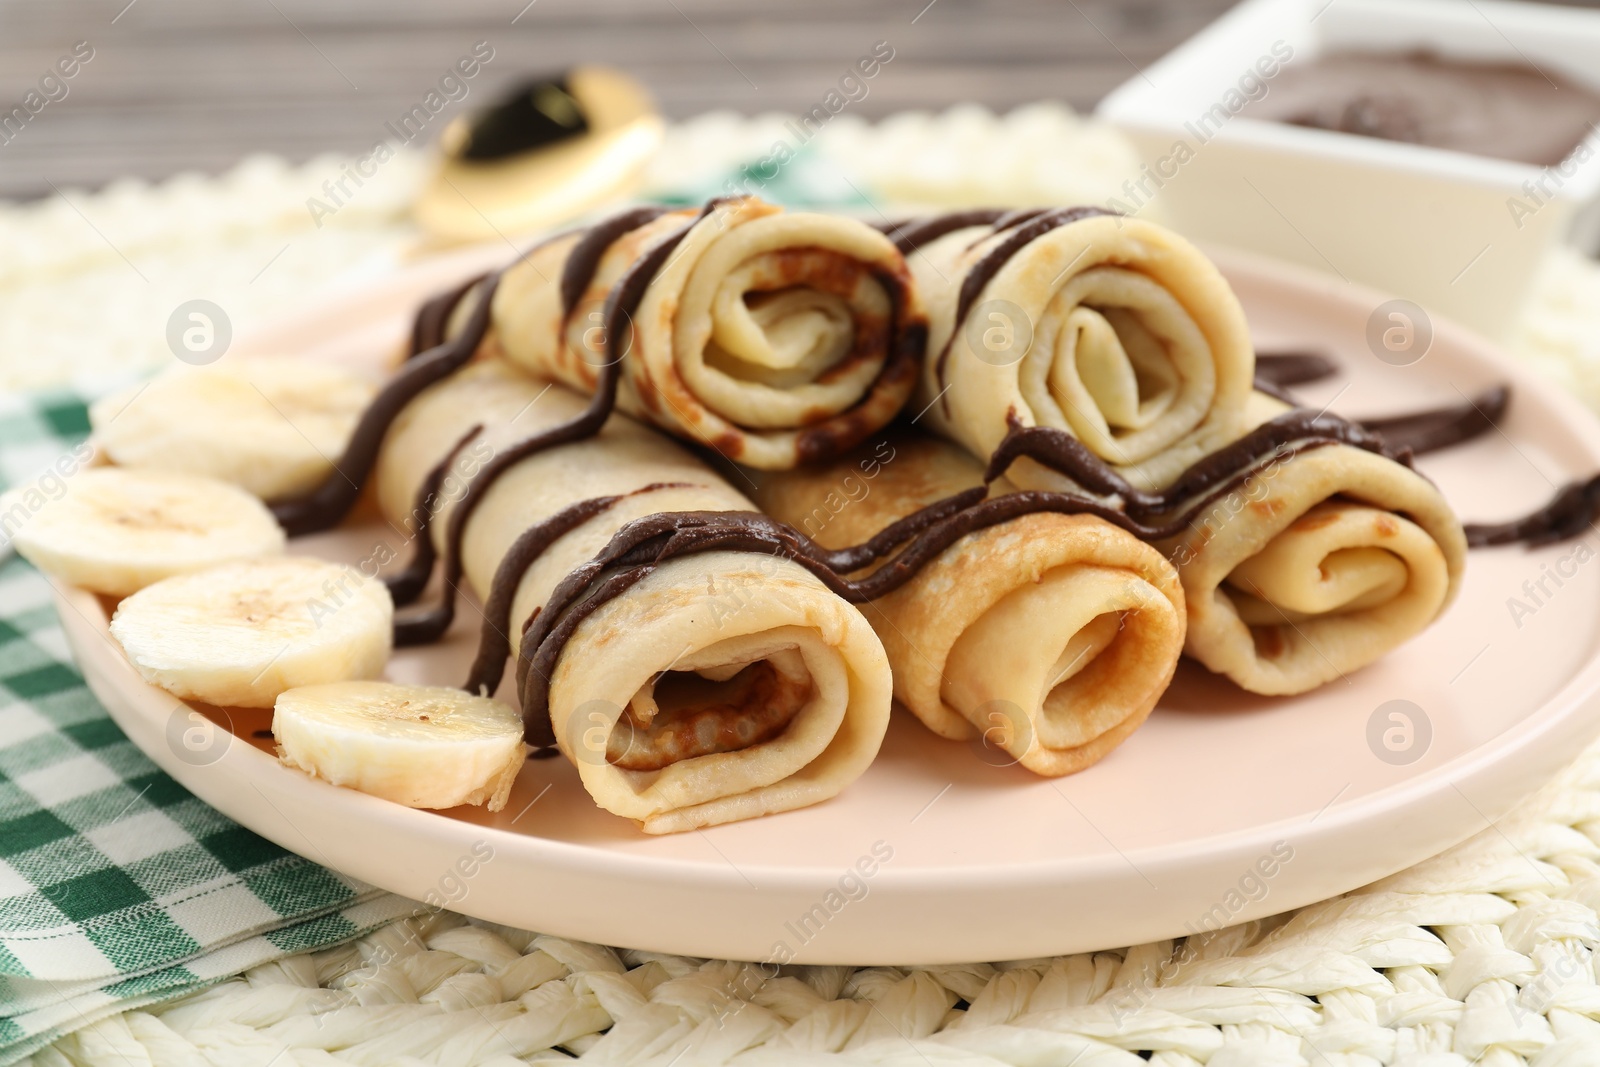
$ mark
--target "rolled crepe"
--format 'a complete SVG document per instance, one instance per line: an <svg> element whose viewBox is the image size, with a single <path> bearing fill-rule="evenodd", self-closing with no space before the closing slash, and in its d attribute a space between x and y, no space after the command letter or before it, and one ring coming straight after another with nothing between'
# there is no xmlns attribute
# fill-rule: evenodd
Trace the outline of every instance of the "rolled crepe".
<svg viewBox="0 0 1600 1067"><path fill-rule="evenodd" d="M1156 549L1095 516L1035 512L965 535L897 590L862 607L882 640L893 670L895 696L935 733L953 740L976 737L1042 776L1077 772L1103 758L1145 720L1173 675L1184 640L1184 596L1173 569ZM944 497L981 483L982 466L958 448L928 436L894 438L829 467L766 476L756 497L765 510L831 548L863 542L884 526Z"/></svg>
<svg viewBox="0 0 1600 1067"><path fill-rule="evenodd" d="M574 632L550 677L550 720L560 750L575 763L584 786L602 808L638 822L647 833L675 832L806 806L835 795L871 764L886 729L891 695L889 669L881 645L861 614L796 563L771 556L727 551L673 558L589 616ZM486 600L501 559L525 529L583 500L626 494L555 541L520 577L507 630L515 654L523 622L545 603L555 586L630 520L665 511L753 509L749 501L682 448L624 417L614 416L596 438L534 454L505 472L484 496L464 527L463 562L469 584ZM382 446L377 472L379 504L394 523L406 522L427 472L443 460L474 425L486 430L458 452L451 470L468 479L493 451L573 416L586 402L574 392L531 379L502 363L487 360L421 393L396 419ZM461 495L446 477L430 527L442 548L450 510Z"/></svg>
<svg viewBox="0 0 1600 1067"><path fill-rule="evenodd" d="M1466 541L1459 521L1436 488L1421 475L1384 456L1345 444L1320 446L1276 460L1196 515L1183 533L1159 545L1176 564L1188 602L1187 654L1251 692L1278 696L1305 692L1365 666L1417 634L1442 613L1457 592L1465 563ZM1285 405L1257 393L1250 406L1259 418L1286 410Z"/></svg>
<svg viewBox="0 0 1600 1067"><path fill-rule="evenodd" d="M934 429L987 458L1008 430L1010 420L1068 431L1140 489L1158 489L1208 452L1239 436L1253 377L1254 355L1241 306L1215 266L1188 242L1157 225L1135 218L1094 214L1051 228L1016 248L975 294L969 290L1005 252L1051 216L996 232L989 225L959 229L921 247L908 258L931 319L928 348L915 405ZM1009 475L1023 489L1067 490L1071 482L1029 460L1021 460ZM966 312L956 321L968 287Z"/></svg>
<svg viewBox="0 0 1600 1067"><path fill-rule="evenodd" d="M759 469L782 469L847 450L892 419L911 395L925 335L924 318L904 260L887 237L856 219L791 212L749 197L715 203L697 223L698 209L670 212L612 240L568 314L561 293L570 254L583 248L584 231L566 235L537 248L504 273L494 300L492 346L534 374L592 393L600 365L619 358L624 368L617 402L623 411L714 448L728 458ZM626 272L656 245L694 223L650 282L623 338L606 338L605 300Z"/></svg>

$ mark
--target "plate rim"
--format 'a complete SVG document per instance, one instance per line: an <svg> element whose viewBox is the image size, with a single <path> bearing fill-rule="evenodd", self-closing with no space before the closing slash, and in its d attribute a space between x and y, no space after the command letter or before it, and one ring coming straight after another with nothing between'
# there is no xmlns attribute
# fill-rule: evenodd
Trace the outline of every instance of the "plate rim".
<svg viewBox="0 0 1600 1067"><path fill-rule="evenodd" d="M1157 873L1188 869L1201 861L1260 852L1293 830L1297 843L1314 846L1369 829L1374 819L1434 808L1457 793L1486 822L1448 833L1449 841L1423 856L1413 856L1378 877L1397 873L1486 829L1577 757L1561 757L1560 745L1600 734L1600 654L1599 648L1529 715L1445 762L1340 804L1337 799L1317 815L1314 829L1296 816L1167 844L1145 845L1086 856L1064 855L993 865L906 870L886 865L873 877L873 886L909 895L1059 888L1066 882L1097 883L1126 876L1128 866ZM253 780L291 782L271 771L286 771L315 798L346 794L338 799L365 824L455 845L481 837L517 855L517 862L539 868L554 864L593 878L644 879L699 890L752 890L745 872L760 875L763 891L815 893L838 878L837 869L751 862L739 867L546 838L408 808L326 783L280 765L243 736L214 762L195 768L158 744L138 745L166 772L231 818L299 853L298 845L262 828L265 821L209 799L217 790L191 782L192 777L220 782L231 767ZM142 682L104 630L105 609L93 594L50 580L58 612L79 669L120 727L132 737L151 739L165 727L155 714L157 704L186 705L180 700ZM1493 344L1453 322L1434 317L1434 343L1468 355L1475 368L1510 380L1519 396L1531 395L1561 417L1563 427L1600 467L1600 424L1576 401L1502 354ZM1319 272L1252 253L1209 246L1205 251L1227 275L1246 274L1343 303L1383 303L1384 294ZM310 307L241 342L241 348L356 303L376 301L396 287L398 275L392 275ZM108 641L128 679L144 692L100 691L113 680L87 665L92 632ZM451 272L488 258L488 245L422 261L405 269L406 274ZM1314 903L1328 894L1304 901L1276 891L1233 915L1239 923ZM884 955L852 950L805 962L883 963ZM703 955L667 936L656 950ZM933 950L922 963L959 962L976 956L948 956ZM614 943L591 933L570 935ZM1344 893L1376 879L1364 877ZM1118 939L1110 948L1138 942Z"/></svg>

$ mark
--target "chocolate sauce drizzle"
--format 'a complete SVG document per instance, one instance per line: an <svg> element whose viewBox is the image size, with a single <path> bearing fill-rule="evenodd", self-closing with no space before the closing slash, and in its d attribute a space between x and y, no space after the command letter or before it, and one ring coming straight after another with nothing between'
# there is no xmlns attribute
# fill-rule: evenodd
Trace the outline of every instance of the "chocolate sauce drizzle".
<svg viewBox="0 0 1600 1067"><path fill-rule="evenodd" d="M482 275L424 303L413 322L410 357L364 411L332 475L308 496L272 506L273 514L291 537L329 529L345 518L371 473L382 439L398 413L426 388L458 370L469 361L485 337L491 321L492 303L503 271ZM628 210L590 227L567 259L560 284L565 314L569 315L596 272L605 250L621 236L675 209L655 206ZM458 335L445 339L449 321L460 302L476 289L476 301L472 314ZM569 231L544 239L518 257L518 262L545 246L570 235ZM598 429L604 417L595 422L588 411L575 422ZM607 414L614 400L615 371L605 401ZM705 206L696 223L723 201L715 199ZM674 246L694 223L667 238ZM644 292L641 284L632 299L635 306ZM605 367L599 375L602 384L608 378ZM652 260L658 269L664 256Z"/></svg>
<svg viewBox="0 0 1600 1067"><path fill-rule="evenodd" d="M525 725L525 741L539 748L556 744L548 704L551 673L573 634L597 609L628 590L668 560L709 551L736 551L768 554L791 560L817 576L830 591L855 604L891 593L962 536L1039 508L1009 496L958 506L986 490L978 487L913 514L885 531L912 543L892 560L863 578L851 580L840 566L858 559L865 546L839 551L824 549L794 527L754 512L685 512L652 514L624 525L595 557L569 574L555 589L545 607L535 612L525 625L517 664L516 679Z"/></svg>
<svg viewBox="0 0 1600 1067"><path fill-rule="evenodd" d="M1600 474L1589 479L1572 482L1557 491L1548 503L1520 518L1500 523L1476 523L1463 525L1469 547L1487 547L1521 542L1532 548L1575 538L1594 528L1600 517ZM1491 406L1490 393L1474 401L1468 400L1461 408L1475 407L1482 409L1480 417L1493 425L1504 411L1505 397L1498 408Z"/></svg>
<svg viewBox="0 0 1600 1067"><path fill-rule="evenodd" d="M1573 482L1559 490L1549 503L1518 519L1496 524L1465 524L1464 529L1469 547L1482 547L1524 542L1531 548L1575 538L1590 530L1600 518L1600 474L1586 481Z"/></svg>
<svg viewBox="0 0 1600 1067"><path fill-rule="evenodd" d="M509 547L497 567L484 611L478 652L463 688L470 692L488 696L497 688L510 650L508 632L515 593L528 569L558 539L604 512L626 496L638 495L664 489L690 487L691 483L654 483L628 493L593 498L576 503L528 527Z"/></svg>
<svg viewBox="0 0 1600 1067"><path fill-rule="evenodd" d="M1015 421L985 472L985 484L954 494L898 520L861 545L827 550L796 529L762 514L738 512L657 513L625 524L596 557L565 576L545 605L526 620L515 672L528 743L537 747L555 744L549 713L549 679L572 634L600 607L628 590L668 560L701 552L731 550L776 555L801 565L843 599L860 604L896 590L964 535L1033 513L1089 514L1104 519L1145 540L1158 541L1179 535L1216 501L1271 464L1321 446L1345 444L1388 455L1380 438L1338 417L1297 409L1270 421L1237 442L1197 462L1163 492L1140 491L1064 431L1020 426ZM497 572L490 596L490 619L501 620L527 567L554 538L546 527L567 530L609 507L617 498L602 498L573 507L531 528ZM1103 499L1072 492L1028 491L989 497L989 486L1023 455L1051 465ZM487 627L468 685L476 692L492 692L503 671L508 648L503 627ZM881 560L883 565L861 578L848 577Z"/></svg>
<svg viewBox="0 0 1600 1067"><path fill-rule="evenodd" d="M1497 385L1461 403L1394 416L1364 419L1359 422L1364 428L1380 436L1393 447L1407 449L1416 455L1433 452L1474 439L1495 428L1504 416L1509 406L1511 396L1509 386Z"/></svg>
<svg viewBox="0 0 1600 1067"><path fill-rule="evenodd" d="M510 613L515 592L528 568L556 539L614 505L623 496L607 496L579 502L527 528L512 545L498 567L490 586L478 653L463 689L492 696L500 681L509 652ZM877 562L930 524L941 521L982 502L987 492L986 486L975 486L929 505L889 525L859 545L829 551L813 544L815 555L836 573L848 574ZM667 488L685 487L690 483L658 483L634 491L631 495ZM654 514L653 519L687 513L668 512ZM523 624L524 631L533 621L532 617Z"/></svg>
<svg viewBox="0 0 1600 1067"><path fill-rule="evenodd" d="M668 560L707 551L731 550L776 555L804 567L833 592L853 604L873 600L899 588L964 535L1033 513L1093 514L1146 541L1158 542L1181 535L1217 501L1269 466L1316 448L1339 444L1360 448L1410 466L1411 455L1369 428L1329 414L1296 408L1262 425L1243 438L1195 463L1163 491L1141 491L1064 430L1021 426L1015 419L985 471L984 484L952 495L899 519L860 545L826 550L797 529L764 515L740 512L657 513L625 524L595 557L567 575L544 604L524 622L515 675L528 743L548 754L556 739L549 716L550 678L570 638L594 612L638 583ZM527 568L555 538L609 508L618 498L606 497L576 505L530 528L508 554L494 577L480 651L466 686L473 692L493 693L505 668L510 601ZM989 497L989 486L1024 456L1065 474L1099 499L1077 492L1026 491ZM1456 407L1391 420L1412 437L1440 440L1439 427L1454 427L1462 415ZM1594 504L1600 501L1599 479L1569 493ZM1505 408L1504 399L1480 405L1496 416ZM885 559L881 567L858 579L849 576Z"/></svg>
<svg viewBox="0 0 1600 1067"><path fill-rule="evenodd" d="M1182 501L1204 492L1293 443L1345 444L1376 453L1410 467L1410 454L1390 448L1384 439L1341 417L1297 408L1269 420L1231 444L1200 459L1164 490L1148 491L1137 488L1067 431L1039 426L1023 427L1012 415L1009 432L993 452L984 478L989 482L999 477L1019 458L1026 457L1064 475L1092 494L1120 500L1124 511L1135 519L1169 512Z"/></svg>
<svg viewBox="0 0 1600 1067"><path fill-rule="evenodd" d="M1289 386L1322 380L1337 373L1337 365L1325 355L1308 352L1259 353L1255 356L1254 389L1289 404L1298 406L1298 401L1289 390Z"/></svg>
<svg viewBox="0 0 1600 1067"><path fill-rule="evenodd" d="M1139 490L1066 431L1012 424L986 469L984 484L940 500L891 524L860 545L827 550L793 527L752 512L667 512L625 524L598 555L566 576L546 603L525 621L516 675L528 741L540 747L555 744L548 709L550 675L571 635L597 610L671 559L716 549L766 553L793 560L850 603L872 600L898 588L964 535L1031 513L1092 514L1150 542L1177 536L1209 506L1269 465L1313 448L1345 443L1411 465L1411 454L1457 443L1487 430L1504 411L1509 394L1501 388L1463 405L1359 423L1303 409L1289 411L1193 465L1164 491ZM372 468L384 431L405 403L470 360L486 333L499 274L489 274L429 301L418 314L412 337L413 356L365 412L334 476L307 498L274 509L291 535L332 526L347 512ZM451 515L443 552L444 590L439 605L396 624L397 645L438 639L453 621L465 523L500 475L538 451L595 435L613 411L622 365L618 356L599 368L593 396L582 414L502 450L470 481ZM492 694L508 659L511 604L524 573L555 541L614 506L621 495L581 501L530 527L508 549L491 582L479 646L465 689ZM882 227L906 254L959 228L984 225L1004 237L968 271L957 299L957 329L988 282L1018 250L1054 228L1109 211L1090 208L971 211ZM1566 536L1592 522L1600 506L1599 479L1565 489L1548 507L1517 523L1467 528L1473 545ZM567 257L560 285L564 321L572 314L612 243L673 209L651 206L622 213L588 229ZM660 240L626 270L605 300L602 325L609 344L621 342L647 287L690 230L723 201L713 200L693 219ZM473 427L427 476L419 493L418 548L406 567L388 580L398 604L419 596L436 561L427 523L448 468L482 427ZM1029 491L989 497L989 485L1023 456L1062 472L1086 492ZM1262 358L1256 381L1278 389L1327 376L1333 365L1320 355L1297 353ZM460 336L444 338L457 305L476 288L478 300ZM951 345L947 342L935 366L941 385ZM884 564L860 579L849 576L880 561ZM638 494L682 483L644 486Z"/></svg>
<svg viewBox="0 0 1600 1067"><path fill-rule="evenodd" d="M976 209L881 224L875 227L885 233L904 255L909 255L926 245L956 230L977 226L992 225L1009 213L1003 209Z"/></svg>
<svg viewBox="0 0 1600 1067"><path fill-rule="evenodd" d="M547 747L555 743L548 707L550 676L573 633L601 606L627 591L666 560L714 549L773 554L796 562L849 602L865 602L895 590L963 535L1031 513L1093 514L1149 542L1176 537L1213 503L1268 466L1308 450L1338 444L1362 448L1411 467L1411 445L1435 449L1482 432L1505 407L1504 391L1485 404L1471 405L1476 421L1459 407L1376 421L1390 437L1339 417L1298 408L1269 421L1240 440L1198 461L1162 492L1139 490L1066 431L1019 425L1013 416L1008 434L989 461L984 485L948 497L895 522L861 545L827 550L794 528L760 514L715 512L658 513L624 525L598 555L569 574L523 625L516 679L529 744ZM992 234L1010 233L966 275L958 301L956 323L961 322L985 285L1016 251L1049 230L1103 211L1091 208L1064 211L968 212L884 228L904 253L963 227L990 225ZM611 506L617 498L609 496L574 506L526 530L495 574L481 646L466 687L489 694L498 685L507 657L510 601L527 568L554 539ZM1069 476L1088 493L1029 491L988 498L989 485L1024 456ZM1291 353L1265 359L1265 381L1278 386L1313 381L1334 372L1332 362L1315 354ZM848 576L885 559L883 566L858 580Z"/></svg>
<svg viewBox="0 0 1600 1067"><path fill-rule="evenodd" d="M481 274L446 292L432 297L420 307L414 319L408 356L410 358L444 343L447 338L449 320L461 302L472 289L487 278L488 274Z"/></svg>
<svg viewBox="0 0 1600 1067"><path fill-rule="evenodd" d="M994 234L1005 232L1010 234L984 254L966 273L959 290L951 332L935 361L935 378L940 390L941 410L949 411L946 371L954 340L982 291L998 272L1023 248L1050 231L1086 218L1119 214L1098 207L1082 206L1048 211L1002 214L991 223Z"/></svg>
<svg viewBox="0 0 1600 1067"><path fill-rule="evenodd" d="M413 526L411 536L416 545L411 560L399 571L382 577L395 606L405 606L415 601L425 588L436 560L436 552L430 533L435 505L444 481L463 448L480 434L483 429L481 424L471 428L427 474L419 488L411 515Z"/></svg>
<svg viewBox="0 0 1600 1067"><path fill-rule="evenodd" d="M1426 454L1474 439L1494 428L1508 410L1511 394L1508 386L1496 385L1461 403L1390 416L1353 420L1361 427L1382 437L1393 452L1409 451L1413 456ZM1293 406L1300 404L1286 387L1324 379L1337 373L1337 364L1325 355L1308 352L1257 353L1254 388Z"/></svg>
<svg viewBox="0 0 1600 1067"><path fill-rule="evenodd" d="M1382 437L1393 450L1422 455L1469 441L1493 429L1504 416L1510 401L1510 387L1499 384L1457 404L1392 416L1355 420L1365 429ZM1257 353L1254 389L1297 407L1299 402L1286 387L1320 380L1337 373L1337 365L1325 355L1307 352Z"/></svg>
<svg viewBox="0 0 1600 1067"><path fill-rule="evenodd" d="M1419 455L1447 448L1474 439L1497 427L1509 408L1511 393L1508 386L1498 385L1457 404L1395 416L1361 420L1359 426L1381 438L1389 448ZM1590 479L1573 482L1560 489L1547 504L1520 518L1500 523L1469 523L1462 525L1468 546L1474 548L1523 543L1532 548L1578 537L1600 522L1600 474Z"/></svg>
<svg viewBox="0 0 1600 1067"><path fill-rule="evenodd" d="M575 311L580 299L595 277L605 252L623 236L652 222L675 209L663 206L646 206L621 212L586 229L569 254L564 265L559 287L564 322ZM695 222L707 216L720 201L712 201L705 206ZM674 248L693 223L671 239Z"/></svg>
<svg viewBox="0 0 1600 1067"><path fill-rule="evenodd" d="M1337 363L1322 353L1303 351L1261 352L1256 353L1255 374L1257 381L1265 380L1279 386L1288 386L1322 380L1338 373Z"/></svg>
<svg viewBox="0 0 1600 1067"><path fill-rule="evenodd" d="M456 596L463 571L462 544L467 521L500 477L523 460L546 449L592 437L599 432L612 413L621 376L621 355L609 359L598 368L594 392L586 408L572 419L533 434L499 452L472 478L450 516L442 562L443 588L439 602L425 611L395 623L395 642L398 647L431 642L442 636L454 620ZM696 216L660 240L630 266L608 294L602 314L608 354L614 344L626 353L625 332L649 284L687 234L720 203L713 200ZM568 260L561 281L564 320L569 317L592 277L606 248L622 235L659 217L668 209L649 208L626 212L594 228L610 236L604 243L583 239Z"/></svg>
<svg viewBox="0 0 1600 1067"><path fill-rule="evenodd" d="M291 537L330 528L346 516L372 471L382 439L398 413L423 390L466 365L486 336L501 271L477 277L424 303L413 323L409 359L365 410L333 474L309 496L274 506L273 513ZM444 586L438 604L395 622L395 644L403 646L438 640L452 623L462 570L461 549L466 522L501 475L534 453L597 435L615 408L621 361L631 343L631 319L651 282L689 232L721 205L738 198L721 197L708 200L698 215L658 241L628 267L608 293L602 311L603 335L623 352L598 368L593 396L583 412L567 422L540 431L496 454L469 483L451 516L442 554ZM654 205L624 211L585 229L565 260L559 288L565 324L594 280L604 255L618 239L678 209ZM432 509L448 469L461 448L482 430L475 426L426 477L419 488L414 509L417 545L405 568L385 580L397 605L413 603L426 586L438 557L430 535ZM900 339L879 374L911 373L925 340L925 327L904 321L904 296L895 280L879 275L895 307L892 334ZM474 311L457 337L446 338L456 307L476 289ZM797 446L812 459L825 449L831 427L818 425ZM545 239L518 258L572 234L568 231Z"/></svg>
<svg viewBox="0 0 1600 1067"><path fill-rule="evenodd" d="M492 301L500 276L493 273L478 283L477 304L460 334L409 359L365 409L333 473L310 495L272 505L271 512L290 537L327 530L342 520L353 506L372 471L385 433L399 412L427 387L449 376L467 363L488 331Z"/></svg>

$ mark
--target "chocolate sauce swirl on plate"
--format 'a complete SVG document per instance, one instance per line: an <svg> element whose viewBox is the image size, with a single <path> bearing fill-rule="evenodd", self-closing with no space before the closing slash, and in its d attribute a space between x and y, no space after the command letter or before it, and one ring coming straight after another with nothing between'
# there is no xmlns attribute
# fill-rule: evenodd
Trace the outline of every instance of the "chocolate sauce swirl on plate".
<svg viewBox="0 0 1600 1067"><path fill-rule="evenodd" d="M1293 352L1265 353L1257 352L1255 360L1254 389L1296 407L1299 403L1287 387L1322 380L1337 374L1337 365L1326 356L1311 352Z"/></svg>
<svg viewBox="0 0 1600 1067"><path fill-rule="evenodd" d="M1510 387L1497 385L1457 404L1397 415L1356 420L1360 426L1382 437L1393 450L1421 455L1472 440L1494 428L1505 415L1510 401ZM1297 407L1299 402L1286 387L1322 380L1337 373L1337 364L1325 355L1311 352L1257 353L1254 389Z"/></svg>
<svg viewBox="0 0 1600 1067"><path fill-rule="evenodd" d="M1509 387L1499 384L1457 404L1392 416L1364 419L1359 422L1364 428L1380 436L1393 447L1407 449L1416 455L1433 452L1472 440L1496 428L1508 409L1511 396Z"/></svg>
<svg viewBox="0 0 1600 1067"><path fill-rule="evenodd" d="M1279 386L1288 386L1318 381L1335 375L1339 372L1336 362L1324 354L1310 351L1275 351L1256 353L1255 377L1258 382L1263 380Z"/></svg>
<svg viewBox="0 0 1600 1067"><path fill-rule="evenodd" d="M1501 523L1485 524L1465 524L1464 529L1469 547L1497 546L1521 542L1532 548L1575 538L1592 529L1600 518L1600 474L1588 480L1573 482L1560 489L1547 504L1520 518Z"/></svg>

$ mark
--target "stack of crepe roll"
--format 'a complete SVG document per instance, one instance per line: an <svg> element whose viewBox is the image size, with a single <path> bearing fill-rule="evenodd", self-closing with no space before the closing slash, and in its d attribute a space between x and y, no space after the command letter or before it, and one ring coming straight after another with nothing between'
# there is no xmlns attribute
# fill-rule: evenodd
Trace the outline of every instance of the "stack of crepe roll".
<svg viewBox="0 0 1600 1067"><path fill-rule="evenodd" d="M692 210L642 209L542 243L501 274L487 309L467 298L417 333L475 328L410 366L428 370L371 407L378 506L401 528L432 512L425 532L485 603L485 651L472 678L494 691L506 655L540 678L540 701L523 709L527 739L559 748L598 805L660 834L804 807L836 795L871 765L896 699L939 737L971 740L1040 775L1072 774L1106 756L1148 717L1184 652L1254 693L1302 693L1369 663L1426 627L1450 602L1462 575L1466 544L1458 521L1430 482L1379 449L1335 441L1315 426L1250 451L1286 406L1252 390L1254 356L1242 310L1215 266L1182 239L1149 223L1090 210L974 213L905 226L887 236L857 221L791 212L746 197ZM755 512L746 491L799 538L657 558L587 602L554 597L580 576L624 577L589 561L646 517ZM513 710L475 695L510 747L489 785L434 796L378 792L418 807L504 799L523 757ZM1077 450L1076 468L1038 451L985 471L998 446L1025 429ZM371 677L389 648L390 596L369 575L375 653L337 679ZM255 500L219 482L261 538L254 555L282 552L282 534ZM278 717L304 680L247 696ZM945 441L908 427L883 431L908 402ZM1206 461L1238 463L1227 476L1195 490L1192 471ZM659 429L733 461L715 469ZM462 493L441 491L443 471L474 490L455 530ZM616 414L590 394L617 381ZM820 561L828 551L858 570L842 575ZM367 686L339 699L396 700ZM195 448L168 447L157 467ZM121 595L151 579L103 587Z"/></svg>
<svg viewBox="0 0 1600 1067"><path fill-rule="evenodd" d="M1079 210L970 216L981 221L920 242L946 226L900 228L930 316L930 335L916 405L927 405L927 423L982 458L990 456L1013 426L1051 428L1071 436L1139 491L1166 490L1192 466L1289 408L1252 388L1254 357L1242 308L1214 265L1183 239L1147 221ZM1460 584L1466 546L1459 521L1430 481L1386 455L1345 444L1290 441L1261 458L1259 471L1215 498L1178 496L1149 526L1179 525L1157 544L1178 569L1188 606L1186 653L1253 693L1292 694L1313 689L1372 662L1422 630L1446 608ZM1021 488L1072 492L1116 505L1118 501L1032 459L1020 458L1004 473Z"/></svg>
<svg viewBox="0 0 1600 1067"><path fill-rule="evenodd" d="M862 773L876 755L887 725L891 695L889 668L881 645L860 612L796 563L772 556L720 550L671 560L595 612L574 632L549 679L549 727L597 804L653 833L673 832L802 807L832 797ZM752 503L705 464L660 435L619 414L595 438L534 454L499 476L467 521L462 541L465 576L482 599L489 600L497 568L524 530L581 501L617 495L618 500L554 541L517 579L509 619L494 620L518 653L522 624L543 606L562 578L595 555L629 521L664 511L753 511ZM475 425L485 427L475 442L492 451L570 418L584 407L586 398L493 360L478 362L426 391L402 411L384 441L376 474L379 504L392 521L406 522L422 480ZM444 495L431 530L441 543L456 496Z"/></svg>
<svg viewBox="0 0 1600 1067"><path fill-rule="evenodd" d="M640 225L619 232L615 224L567 234L539 246L504 272L494 298L492 346L532 374L592 392L602 365L618 360L621 370L619 408L755 469L783 469L848 450L896 416L913 390L926 329L904 258L884 235L856 220L795 212L748 197L714 201L706 208L630 216ZM624 277L655 245L682 233L651 279L615 346L606 339L605 305Z"/></svg>

